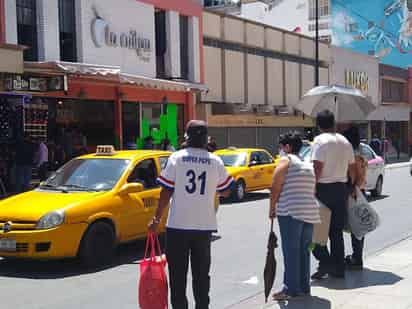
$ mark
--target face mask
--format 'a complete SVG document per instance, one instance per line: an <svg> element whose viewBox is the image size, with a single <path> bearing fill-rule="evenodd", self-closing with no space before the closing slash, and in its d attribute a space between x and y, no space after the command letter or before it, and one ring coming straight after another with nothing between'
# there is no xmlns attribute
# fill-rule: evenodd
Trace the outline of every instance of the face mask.
<svg viewBox="0 0 412 309"><path fill-rule="evenodd" d="M279 156L284 157L282 156L287 156L287 153L282 149L280 149L279 152Z"/></svg>

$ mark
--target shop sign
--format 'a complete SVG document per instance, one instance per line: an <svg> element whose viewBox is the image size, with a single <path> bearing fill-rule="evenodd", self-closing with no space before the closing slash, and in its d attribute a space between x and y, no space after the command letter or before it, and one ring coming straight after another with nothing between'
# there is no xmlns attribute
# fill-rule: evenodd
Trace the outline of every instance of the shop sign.
<svg viewBox="0 0 412 309"><path fill-rule="evenodd" d="M345 85L348 87L352 87L360 90L365 93L367 93L369 89L369 78L367 73L365 72L358 72L347 70L345 72Z"/></svg>
<svg viewBox="0 0 412 309"><path fill-rule="evenodd" d="M152 49L150 39L139 36L136 29L132 29L127 32L123 32L117 33L112 30L110 24L98 14L96 8L93 8L94 13L95 17L92 22L91 27L91 33L92 39L96 47L100 48L104 46L118 48L123 48L133 50L135 50L137 55L141 60L149 63Z"/></svg>
<svg viewBox="0 0 412 309"><path fill-rule="evenodd" d="M8 91L29 91L36 92L59 91L67 91L67 81L65 81L66 77L64 76L42 77L33 77L24 75L8 75L4 80L4 88Z"/></svg>

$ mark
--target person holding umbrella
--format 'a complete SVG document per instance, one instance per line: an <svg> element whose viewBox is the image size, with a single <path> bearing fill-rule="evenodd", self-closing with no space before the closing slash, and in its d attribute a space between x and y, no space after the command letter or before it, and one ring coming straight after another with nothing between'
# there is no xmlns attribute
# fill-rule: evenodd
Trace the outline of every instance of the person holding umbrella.
<svg viewBox="0 0 412 309"><path fill-rule="evenodd" d="M278 301L287 300L293 297L304 295L310 295L310 253L309 249L312 241L313 224L320 223L319 206L315 196L315 190L316 180L314 170L312 164L302 161L298 155L303 143L301 138L298 133L291 132L280 136L279 144L281 149L287 155L282 157L274 173L271 191L270 206L270 211L269 215L270 219L277 217L279 223L285 270L284 277L284 287L280 292L273 294L273 299Z"/></svg>
<svg viewBox="0 0 412 309"><path fill-rule="evenodd" d="M352 146L346 138L340 134L336 133L335 117L333 113L328 110L324 110L317 115L317 124L322 134L316 137L314 141L312 155L311 159L313 163L316 177L316 198L331 210L331 218L329 230L329 235L331 251L329 254L328 247L317 245L313 251L314 256L319 260L319 267L317 272L312 275L312 279L318 280L324 278L328 275L339 278L344 278L345 263L344 258L344 247L343 232L345 215L348 198L348 191L347 189L348 177L353 181L356 167L354 152Z"/></svg>

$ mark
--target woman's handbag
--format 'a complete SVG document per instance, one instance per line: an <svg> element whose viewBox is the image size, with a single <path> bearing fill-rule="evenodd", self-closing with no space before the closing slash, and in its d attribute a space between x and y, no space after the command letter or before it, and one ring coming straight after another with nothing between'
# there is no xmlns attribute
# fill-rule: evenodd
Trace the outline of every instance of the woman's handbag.
<svg viewBox="0 0 412 309"><path fill-rule="evenodd" d="M357 239L361 239L368 233L374 231L378 227L380 223L380 219L378 214L375 209L372 208L362 193L359 188L356 188L356 199L350 195L348 205L348 216L347 216L349 228L351 232Z"/></svg>
<svg viewBox="0 0 412 309"><path fill-rule="evenodd" d="M138 294L139 304L141 309L168 309L168 287L167 278L165 270L165 267L167 263L165 255L162 255L159 241L157 235L149 233L147 238L144 258L140 264L140 277L138 289ZM149 245L151 254L148 258ZM156 248L158 252L159 255L156 255Z"/></svg>

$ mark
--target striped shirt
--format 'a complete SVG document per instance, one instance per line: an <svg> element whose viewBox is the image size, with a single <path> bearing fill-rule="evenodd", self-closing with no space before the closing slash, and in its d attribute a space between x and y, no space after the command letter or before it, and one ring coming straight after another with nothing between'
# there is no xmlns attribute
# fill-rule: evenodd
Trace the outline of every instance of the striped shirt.
<svg viewBox="0 0 412 309"><path fill-rule="evenodd" d="M288 155L290 161L284 184L277 205L277 216L290 216L297 220L313 224L320 223L319 205L315 197L315 192L316 180L314 170L311 163L302 161L300 158L294 155Z"/></svg>

